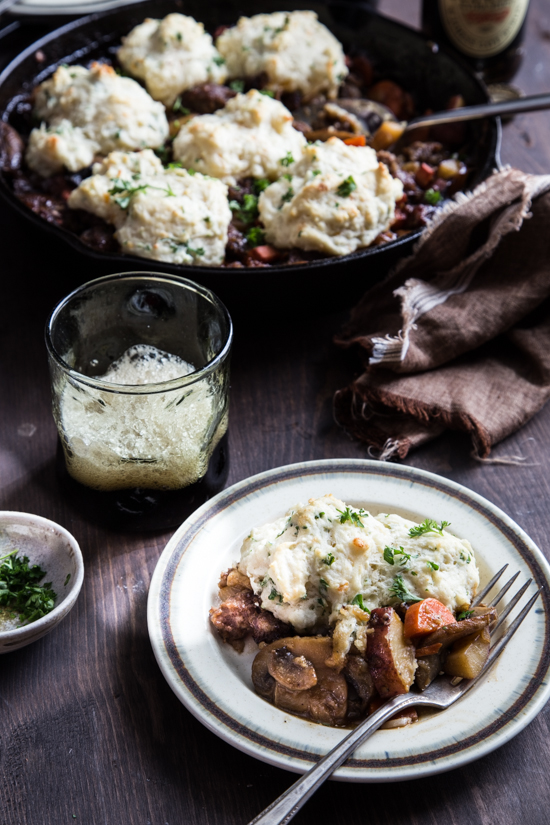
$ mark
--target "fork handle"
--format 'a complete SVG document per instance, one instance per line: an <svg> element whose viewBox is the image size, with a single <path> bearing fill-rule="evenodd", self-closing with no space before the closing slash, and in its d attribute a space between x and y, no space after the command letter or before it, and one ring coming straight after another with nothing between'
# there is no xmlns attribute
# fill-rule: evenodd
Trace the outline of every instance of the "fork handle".
<svg viewBox="0 0 550 825"><path fill-rule="evenodd" d="M418 704L419 695L403 694L391 699L346 736L324 757L298 780L284 793L249 823L249 825L286 825L323 782L339 767L354 750L367 739L388 719L400 709L409 705Z"/></svg>
<svg viewBox="0 0 550 825"><path fill-rule="evenodd" d="M494 116L503 115L511 116L515 114L542 110L550 108L550 93L522 97L518 99L481 104L444 111L429 115L424 115L413 119L407 123L406 130L422 127L468 121Z"/></svg>

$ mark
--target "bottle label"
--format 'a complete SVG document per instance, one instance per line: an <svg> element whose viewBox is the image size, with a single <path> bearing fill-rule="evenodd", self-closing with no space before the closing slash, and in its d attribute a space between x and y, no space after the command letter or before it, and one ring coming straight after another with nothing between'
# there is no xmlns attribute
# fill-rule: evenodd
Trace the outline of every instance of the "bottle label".
<svg viewBox="0 0 550 825"><path fill-rule="evenodd" d="M460 51L469 57L487 58L498 54L506 49L516 37L525 19L530 0L438 0L440 15L446 33L453 45Z"/></svg>

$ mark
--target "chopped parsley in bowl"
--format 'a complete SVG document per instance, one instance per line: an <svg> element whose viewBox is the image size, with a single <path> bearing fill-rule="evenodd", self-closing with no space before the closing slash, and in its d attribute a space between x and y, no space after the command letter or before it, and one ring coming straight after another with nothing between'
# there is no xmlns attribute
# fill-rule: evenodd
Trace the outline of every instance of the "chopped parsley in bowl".
<svg viewBox="0 0 550 825"><path fill-rule="evenodd" d="M11 511L0 511L0 653L6 653L29 644L47 634L67 615L74 605L81 589L84 573L82 554L75 538L61 525L37 515Z"/></svg>

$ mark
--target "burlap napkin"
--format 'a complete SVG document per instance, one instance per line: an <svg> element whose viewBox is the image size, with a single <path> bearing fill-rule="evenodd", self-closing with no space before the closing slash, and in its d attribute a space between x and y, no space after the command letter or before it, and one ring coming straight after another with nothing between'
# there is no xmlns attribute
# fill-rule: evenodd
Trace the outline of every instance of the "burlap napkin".
<svg viewBox="0 0 550 825"><path fill-rule="evenodd" d="M359 346L366 371L333 399L336 418L349 432L372 446L380 458L404 457L411 448L430 440L448 428L466 431L472 436L475 456L488 457L492 446L522 426L541 408L550 395L550 176L533 176L511 169L496 173L469 195L459 194L425 231L412 256L401 262L385 281L369 290L352 313L349 323L335 340L341 347Z"/></svg>

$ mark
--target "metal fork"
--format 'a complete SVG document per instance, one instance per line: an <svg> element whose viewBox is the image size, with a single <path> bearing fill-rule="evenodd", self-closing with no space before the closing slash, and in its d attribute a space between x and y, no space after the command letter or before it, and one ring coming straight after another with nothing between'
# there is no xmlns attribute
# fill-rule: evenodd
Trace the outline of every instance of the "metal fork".
<svg viewBox="0 0 550 825"><path fill-rule="evenodd" d="M339 742L337 746L309 770L282 795L251 821L248 825L286 825L327 778L367 739L387 720L404 708L420 705L444 709L456 702L481 680L498 658L535 603L542 589L533 595L520 613L490 651L489 657L479 676L471 680L463 680L456 684L456 678L445 676L438 677L423 693L413 692L396 696L391 699ZM494 633L517 604L532 582L530 578L520 589L501 613L492 631ZM478 606L501 577L509 565L505 565L491 580L472 603L473 607ZM510 588L519 574L515 574L501 589L488 606L496 606Z"/></svg>

